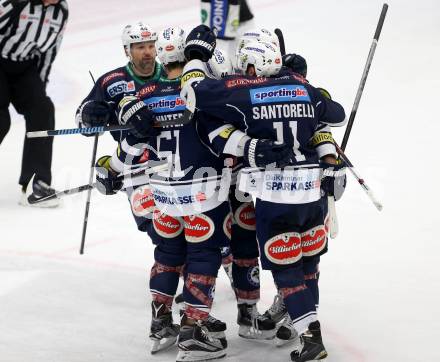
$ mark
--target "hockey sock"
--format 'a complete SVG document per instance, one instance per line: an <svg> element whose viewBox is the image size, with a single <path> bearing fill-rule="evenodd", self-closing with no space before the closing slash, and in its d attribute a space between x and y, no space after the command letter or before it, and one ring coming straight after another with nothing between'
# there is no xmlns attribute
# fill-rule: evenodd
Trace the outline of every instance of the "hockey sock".
<svg viewBox="0 0 440 362"><path fill-rule="evenodd" d="M152 268L150 275L150 289L152 296L152 300L156 302L163 303L170 309L171 309L174 296L176 292L179 280L180 273L183 266L169 266L162 264L158 262L155 262Z"/></svg>
<svg viewBox="0 0 440 362"><path fill-rule="evenodd" d="M258 302L260 298L260 289L259 266L257 257L252 259L234 259L232 267L232 275L238 303L254 304Z"/></svg>
<svg viewBox="0 0 440 362"><path fill-rule="evenodd" d="M316 321L316 311L313 294L311 292L308 288L305 282L301 263L300 265L282 270L274 270L272 271L274 279L284 300L285 305L295 328L299 335L303 333L307 330L309 323Z"/></svg>

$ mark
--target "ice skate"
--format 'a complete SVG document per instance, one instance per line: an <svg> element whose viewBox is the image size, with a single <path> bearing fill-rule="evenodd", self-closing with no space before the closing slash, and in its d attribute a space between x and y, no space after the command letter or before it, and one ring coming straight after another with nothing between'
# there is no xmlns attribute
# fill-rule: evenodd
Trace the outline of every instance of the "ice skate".
<svg viewBox="0 0 440 362"><path fill-rule="evenodd" d="M295 350L291 352L291 360L295 362L322 361L326 360L327 353L323 344L321 334L320 325L319 321L315 321L317 322L310 323L308 331L301 336L301 346L300 350Z"/></svg>
<svg viewBox="0 0 440 362"><path fill-rule="evenodd" d="M210 337L220 339L225 345L226 346L227 345L225 332L227 328L227 327L226 323L218 319L211 315L209 315L207 320L202 322L201 321L202 326L206 327L207 332L209 332ZM180 317L182 318L184 314L184 310L182 308L180 311Z"/></svg>
<svg viewBox="0 0 440 362"><path fill-rule="evenodd" d="M243 338L249 339L266 340L273 339L275 335L276 331L276 323L270 319L264 316L259 314L255 304L238 304L238 313L237 322L239 325L239 336Z"/></svg>
<svg viewBox="0 0 440 362"><path fill-rule="evenodd" d="M180 328L178 343L179 350L176 361L178 362L197 361L209 361L219 359L226 356L226 347L220 339L212 338L206 327L204 325L195 323L194 325L185 325Z"/></svg>
<svg viewBox="0 0 440 362"><path fill-rule="evenodd" d="M36 180L34 175L28 184L27 187L22 189L22 195L21 199L18 203L24 206L29 206L45 208L54 208L60 206L61 200L56 197L56 191L47 184L40 180ZM46 201L40 201L44 199Z"/></svg>
<svg viewBox="0 0 440 362"><path fill-rule="evenodd" d="M275 340L275 344L278 348L279 347L295 342L299 342L299 336L293 325L293 323L289 315L287 314L283 322L279 327L276 333Z"/></svg>
<svg viewBox="0 0 440 362"><path fill-rule="evenodd" d="M206 327L206 328L209 333L210 337L219 339L222 343L225 348L227 347L227 344L225 332L227 328L227 327L226 323L216 318L211 315L209 315L207 320L202 323L202 325Z"/></svg>
<svg viewBox="0 0 440 362"><path fill-rule="evenodd" d="M165 304L156 302L152 302L152 319L150 331L150 336L149 336L153 343L151 350L151 353L154 354L171 346L176 342L179 331L179 325L173 324L172 313L168 309Z"/></svg>
<svg viewBox="0 0 440 362"><path fill-rule="evenodd" d="M287 310L285 306L283 298L280 293L277 293L274 298L272 305L268 308L263 315L264 316L272 320L276 323L278 323L283 320L286 316L287 314Z"/></svg>

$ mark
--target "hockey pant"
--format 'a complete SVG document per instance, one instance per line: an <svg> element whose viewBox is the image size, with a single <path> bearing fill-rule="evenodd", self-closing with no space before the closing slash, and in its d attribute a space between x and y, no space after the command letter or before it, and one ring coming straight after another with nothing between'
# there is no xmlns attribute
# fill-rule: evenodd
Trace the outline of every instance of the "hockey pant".
<svg viewBox="0 0 440 362"><path fill-rule="evenodd" d="M274 281L283 298L289 314L299 335L304 333L310 323L316 320L316 306L319 302L318 279L318 268L320 256L327 251L328 218L327 213L327 199L323 198L315 202L306 204L276 204L257 199L256 208L256 214L257 236L259 243L262 267L272 271Z"/></svg>
<svg viewBox="0 0 440 362"><path fill-rule="evenodd" d="M9 131L11 121L8 109L9 104L12 103L17 111L25 117L26 131L50 130L54 129L55 122L54 113L54 106L50 98L47 96L44 82L41 80L37 67L37 60L31 60L19 62L11 61L0 57L0 144ZM24 143L21 173L19 182L22 186L26 186L34 174L36 174L36 178L49 184L51 183L51 170L53 137L35 138L25 138Z"/></svg>
<svg viewBox="0 0 440 362"><path fill-rule="evenodd" d="M152 270L150 281L150 289L154 300L163 302L170 306L177 289L180 273L183 267L184 284L183 293L185 305L185 313L189 319L204 320L209 316L214 296L217 273L222 261L221 248L229 246L229 239L224 227L230 215L229 203L225 202L214 209L197 215L178 217L161 214L158 210L154 211L153 221L150 226L149 234L156 245L155 252L155 263Z"/></svg>
<svg viewBox="0 0 440 362"><path fill-rule="evenodd" d="M260 298L260 293L259 264L258 259L259 255L258 244L256 238L255 210L252 201L245 201L244 195L235 186L231 186L229 197L233 216L231 239L231 251L233 256L232 273L233 282L238 303L242 303L253 304L258 302Z"/></svg>
<svg viewBox="0 0 440 362"><path fill-rule="evenodd" d="M150 237L153 238L155 235L155 233L150 233L152 229L151 227L153 211L155 207L154 198L149 185L145 185L137 187L133 189L128 189L127 192L128 199L130 203L132 213L136 223L139 231L148 232Z"/></svg>

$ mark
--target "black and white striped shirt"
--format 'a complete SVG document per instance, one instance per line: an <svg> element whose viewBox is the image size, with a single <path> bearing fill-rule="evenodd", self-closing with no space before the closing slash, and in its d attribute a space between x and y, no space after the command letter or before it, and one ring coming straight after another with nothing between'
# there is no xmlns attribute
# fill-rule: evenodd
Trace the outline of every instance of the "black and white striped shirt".
<svg viewBox="0 0 440 362"><path fill-rule="evenodd" d="M38 65L41 79L46 82L50 71L51 65L54 60L60 45L68 16L68 8L65 0L61 0L58 4L45 7L40 0L0 0L0 57L15 61L22 61L32 59L38 56Z"/></svg>

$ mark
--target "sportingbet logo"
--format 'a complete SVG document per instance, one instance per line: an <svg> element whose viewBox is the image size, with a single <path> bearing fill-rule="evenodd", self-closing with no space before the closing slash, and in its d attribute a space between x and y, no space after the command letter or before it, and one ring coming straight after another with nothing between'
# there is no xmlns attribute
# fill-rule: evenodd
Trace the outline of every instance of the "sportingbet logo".
<svg viewBox="0 0 440 362"><path fill-rule="evenodd" d="M163 113L173 111L185 111L185 103L179 96L175 95L163 97L154 97L144 100L144 102L147 106L149 110L153 111L155 113Z"/></svg>
<svg viewBox="0 0 440 362"><path fill-rule="evenodd" d="M287 102L298 101L303 101L310 102L310 98L307 90L304 86L290 85L280 86L270 87L255 89L251 89L250 92L251 100L252 104L269 103Z"/></svg>

